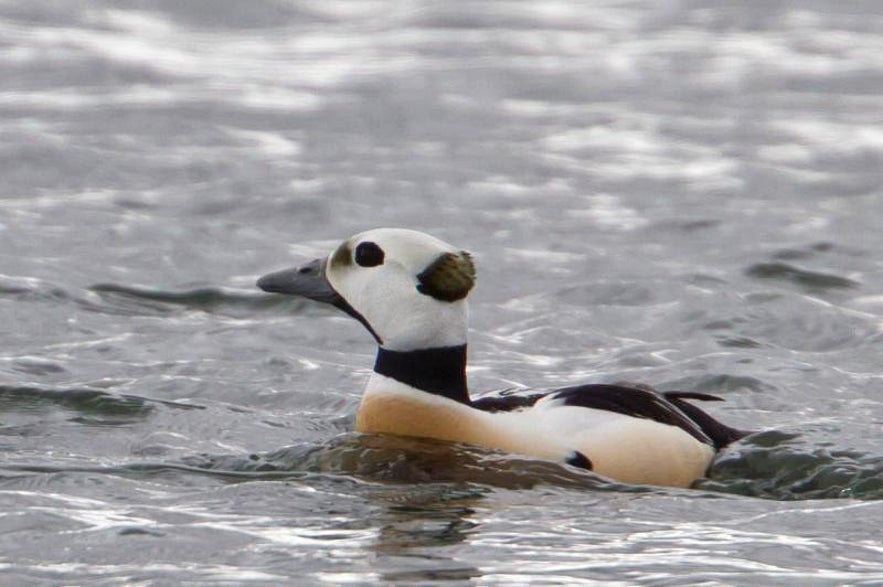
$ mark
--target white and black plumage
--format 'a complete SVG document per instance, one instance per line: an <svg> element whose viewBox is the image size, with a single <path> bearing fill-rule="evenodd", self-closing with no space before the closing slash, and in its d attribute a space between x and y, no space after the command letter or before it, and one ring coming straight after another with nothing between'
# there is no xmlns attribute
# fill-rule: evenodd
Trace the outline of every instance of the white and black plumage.
<svg viewBox="0 0 883 587"><path fill-rule="evenodd" d="M463 443L543 458L582 467L621 482L684 487L704 476L717 450L746 434L722 424L686 400L717 400L715 396L686 392L662 392L622 385L588 384L528 395L501 395L471 400L466 384L467 296L476 281L471 255L427 234L405 229L385 228L363 232L344 241L329 257L262 277L257 284L264 291L298 295L336 306L362 322L378 342L377 359L357 413L356 426L359 432L421 437Z"/></svg>

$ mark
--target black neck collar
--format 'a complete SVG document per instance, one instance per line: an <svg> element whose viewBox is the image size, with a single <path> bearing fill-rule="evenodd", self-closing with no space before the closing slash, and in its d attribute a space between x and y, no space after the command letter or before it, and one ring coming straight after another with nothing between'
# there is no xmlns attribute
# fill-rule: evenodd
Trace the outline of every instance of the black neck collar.
<svg viewBox="0 0 883 587"><path fill-rule="evenodd" d="M471 404L468 393L465 370L467 353L465 344L461 345L410 351L394 351L379 347L374 367L375 372L421 390L448 398L469 405Z"/></svg>

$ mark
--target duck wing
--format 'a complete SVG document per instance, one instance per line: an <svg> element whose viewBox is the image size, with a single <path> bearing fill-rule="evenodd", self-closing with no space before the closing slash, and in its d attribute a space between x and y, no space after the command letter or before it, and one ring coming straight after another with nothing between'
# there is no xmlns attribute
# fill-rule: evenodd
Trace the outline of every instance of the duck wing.
<svg viewBox="0 0 883 587"><path fill-rule="evenodd" d="M753 433L727 426L687 400L700 401L725 401L721 397L705 393L678 391L658 392L650 387L614 384L583 384L540 393L522 390L507 390L473 400L472 406L480 410L493 412L518 410L530 407L542 400L569 406L575 406L603 410L635 417L648 419L681 428L699 441L713 446L718 450Z"/></svg>
<svg viewBox="0 0 883 587"><path fill-rule="evenodd" d="M563 388L553 391L542 398L542 402L552 402L558 405L584 407L612 412L638 418L648 419L664 424L679 427L702 443L716 446L714 440L705 432L700 424L695 421L664 395L651 389L608 384L586 384Z"/></svg>
<svg viewBox="0 0 883 587"><path fill-rule="evenodd" d="M485 411L492 412L506 412L531 407L538 401L549 394L546 392L537 392L526 390L504 390L494 393L492 393L471 401L472 407Z"/></svg>

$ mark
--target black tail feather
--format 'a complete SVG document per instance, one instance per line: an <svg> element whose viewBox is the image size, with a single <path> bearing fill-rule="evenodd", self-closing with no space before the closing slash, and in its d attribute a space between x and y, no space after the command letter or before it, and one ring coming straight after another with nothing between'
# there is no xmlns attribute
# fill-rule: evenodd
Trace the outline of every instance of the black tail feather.
<svg viewBox="0 0 883 587"><path fill-rule="evenodd" d="M699 426L706 435L713 441L715 448L719 450L734 442L753 434L753 431L746 431L730 427L718 421L701 409L685 399L704 401L722 401L722 398L704 393L671 391L662 393L666 398Z"/></svg>

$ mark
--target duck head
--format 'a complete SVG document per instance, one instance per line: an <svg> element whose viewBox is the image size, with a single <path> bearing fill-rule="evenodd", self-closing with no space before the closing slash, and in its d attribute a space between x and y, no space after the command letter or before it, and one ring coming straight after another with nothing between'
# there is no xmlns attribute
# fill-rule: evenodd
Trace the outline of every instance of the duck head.
<svg viewBox="0 0 883 587"><path fill-rule="evenodd" d="M407 229L381 228L357 234L341 243L328 257L315 260L302 266L273 273L260 278L256 285L265 291L297 295L335 306L357 319L367 328L382 347L396 351L407 351L466 344L468 313L466 297L475 283L475 269L470 254L427 234Z"/></svg>

